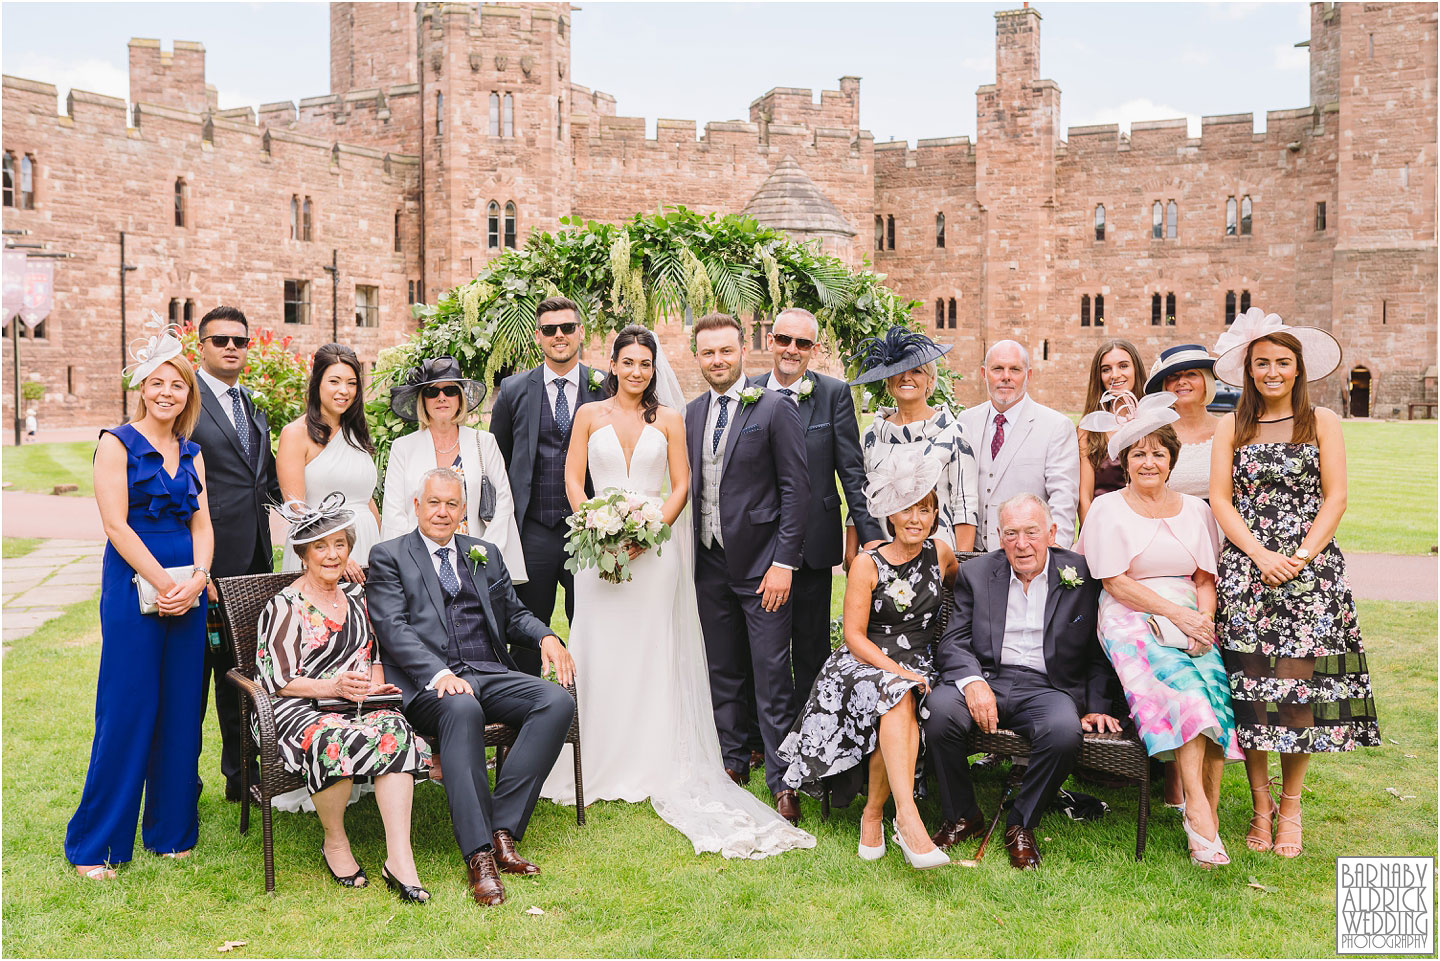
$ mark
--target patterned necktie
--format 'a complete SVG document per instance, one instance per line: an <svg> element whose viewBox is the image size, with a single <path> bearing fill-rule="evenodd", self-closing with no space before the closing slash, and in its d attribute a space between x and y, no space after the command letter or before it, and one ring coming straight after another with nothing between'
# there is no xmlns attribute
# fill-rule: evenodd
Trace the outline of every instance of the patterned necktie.
<svg viewBox="0 0 1440 961"><path fill-rule="evenodd" d="M997 414L995 418L995 431L992 440L990 450L992 460L996 458L1003 445L1005 437L1004 427L1006 419L1004 414Z"/></svg>
<svg viewBox="0 0 1440 961"><path fill-rule="evenodd" d="M245 412L238 387L233 386L226 392L231 400L235 430L243 453L248 464L252 457L250 424Z"/></svg>
<svg viewBox="0 0 1440 961"><path fill-rule="evenodd" d="M442 589L448 601L453 600L460 591L460 584L456 573L449 559L450 548L443 547L436 550L435 555L440 559L439 578Z"/></svg>
<svg viewBox="0 0 1440 961"><path fill-rule="evenodd" d="M720 411L712 437L712 454L718 452L718 446L723 432L728 423L728 404L731 399L727 396L719 396Z"/></svg>
<svg viewBox="0 0 1440 961"><path fill-rule="evenodd" d="M793 397L795 393L795 391L787 387L781 388L777 391L788 398Z"/></svg>
<svg viewBox="0 0 1440 961"><path fill-rule="evenodd" d="M562 378L556 378L552 381L557 391L554 413L557 426L562 434L569 433L571 426L571 417L565 389L566 380Z"/></svg>

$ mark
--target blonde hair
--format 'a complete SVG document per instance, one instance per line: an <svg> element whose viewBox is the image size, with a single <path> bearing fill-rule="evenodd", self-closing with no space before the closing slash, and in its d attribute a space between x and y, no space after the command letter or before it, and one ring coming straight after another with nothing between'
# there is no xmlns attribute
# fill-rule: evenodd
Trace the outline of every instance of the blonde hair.
<svg viewBox="0 0 1440 961"><path fill-rule="evenodd" d="M452 422L458 427L466 425L474 412L468 409L468 396L462 386L459 401L460 406ZM430 427L431 419L427 412L422 387L421 392L417 392L415 412L419 428L423 430ZM443 383L455 383L453 382L439 382Z"/></svg>
<svg viewBox="0 0 1440 961"><path fill-rule="evenodd" d="M157 372L162 367L168 365L175 369L187 387L188 392L185 406L172 423L172 430L175 436L188 440L198 420L202 404L194 369L188 360L183 356L177 355L156 368ZM136 409L131 421L136 424L149 414L144 399L142 380Z"/></svg>

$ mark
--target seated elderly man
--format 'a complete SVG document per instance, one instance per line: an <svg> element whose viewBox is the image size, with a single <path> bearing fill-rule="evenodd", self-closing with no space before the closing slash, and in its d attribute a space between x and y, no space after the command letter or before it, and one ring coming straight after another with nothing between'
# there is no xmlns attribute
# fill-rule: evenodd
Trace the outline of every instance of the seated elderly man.
<svg viewBox="0 0 1440 961"><path fill-rule="evenodd" d="M1012 866L1022 869L1037 867L1041 857L1032 834L1044 810L1079 758L1083 731L1120 731L1119 721L1105 713L1109 665L1098 644L1096 626L1099 585L1079 554L1055 547L1056 528L1046 504L1033 494L1020 494L1000 506L999 533L1002 549L961 565L954 589L954 610L936 651L935 668L941 679L928 698L924 731L938 777L944 822L932 840L944 848L984 831L984 818L976 802L968 768L966 737L974 724L989 734L1003 726L1027 737L1033 745L1029 764L1007 820L1004 840Z"/></svg>

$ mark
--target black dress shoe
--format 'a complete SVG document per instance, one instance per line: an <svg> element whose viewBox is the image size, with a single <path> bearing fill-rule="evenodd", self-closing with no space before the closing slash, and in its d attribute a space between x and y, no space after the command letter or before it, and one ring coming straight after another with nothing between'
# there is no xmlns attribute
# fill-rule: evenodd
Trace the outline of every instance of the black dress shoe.
<svg viewBox="0 0 1440 961"><path fill-rule="evenodd" d="M1003 759L1002 755L995 753L986 753L969 762L972 771L984 771L998 768Z"/></svg>
<svg viewBox="0 0 1440 961"><path fill-rule="evenodd" d="M389 873L387 864L382 864L382 878L388 887L398 895L402 901L416 903L426 903L430 898L429 892L421 886L404 884L396 879Z"/></svg>
<svg viewBox="0 0 1440 961"><path fill-rule="evenodd" d="M983 815L978 808L973 814L955 821L944 821L931 837L932 843L942 849L948 849L957 843L982 835L986 827Z"/></svg>
<svg viewBox="0 0 1440 961"><path fill-rule="evenodd" d="M749 776L749 772L740 773L728 767L724 769L726 775L739 786L744 787L748 784Z"/></svg>
<svg viewBox="0 0 1440 961"><path fill-rule="evenodd" d="M330 865L322 845L322 859L329 872L336 882L343 886L355 888L365 887L368 883L368 878L357 859L357 871L351 875L342 877L336 873Z"/></svg>
<svg viewBox="0 0 1440 961"><path fill-rule="evenodd" d="M1037 868L1042 860L1031 829L1018 825L1010 825L1005 830L1004 841L1012 867L1023 870Z"/></svg>
<svg viewBox="0 0 1440 961"><path fill-rule="evenodd" d="M238 803L243 799L243 792L241 783L237 780L226 780L225 798L227 802Z"/></svg>

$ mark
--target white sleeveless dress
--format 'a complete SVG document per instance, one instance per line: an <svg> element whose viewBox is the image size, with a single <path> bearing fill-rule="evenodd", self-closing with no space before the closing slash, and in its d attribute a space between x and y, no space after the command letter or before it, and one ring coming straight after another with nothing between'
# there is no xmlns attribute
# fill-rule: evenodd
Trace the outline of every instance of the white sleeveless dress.
<svg viewBox="0 0 1440 961"><path fill-rule="evenodd" d="M696 852L718 852L727 857L758 858L816 844L813 837L781 818L776 811L725 776L712 710L707 669L693 583L693 537L687 508L675 522L671 541L631 562L632 580L619 585L602 581L593 567L576 573L576 620L571 626L569 649L576 664L585 800L649 800L659 815L689 838ZM587 443L589 471L597 493L613 487L661 498L668 476L668 443L662 430L645 424L628 467L615 428L607 425L592 433ZM561 804L574 803L573 747L566 745L542 788L542 795Z"/></svg>
<svg viewBox="0 0 1440 961"><path fill-rule="evenodd" d="M368 506L376 488L378 473L372 456L348 443L338 430L327 445L305 468L305 501L313 506L332 491L341 491L345 496L345 506L356 513L356 540L351 552L351 559L362 566L368 562L368 551L379 539L378 525ZM298 557L288 545L283 551L281 571L298 572L302 568Z"/></svg>

